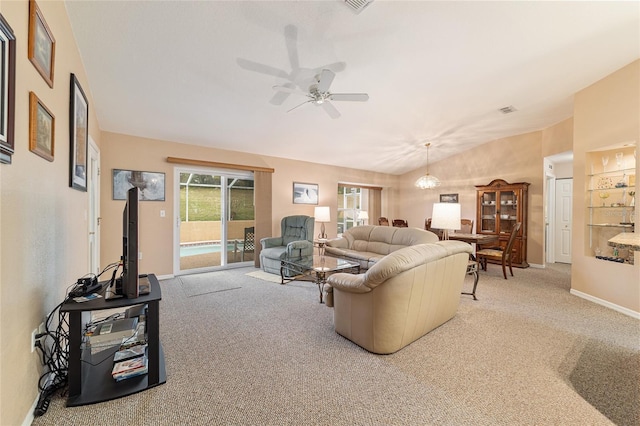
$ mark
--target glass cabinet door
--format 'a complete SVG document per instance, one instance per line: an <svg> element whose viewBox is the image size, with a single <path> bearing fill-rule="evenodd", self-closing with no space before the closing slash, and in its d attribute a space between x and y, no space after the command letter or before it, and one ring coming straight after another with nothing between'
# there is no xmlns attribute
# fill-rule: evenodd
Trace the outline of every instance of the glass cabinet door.
<svg viewBox="0 0 640 426"><path fill-rule="evenodd" d="M500 198L499 221L499 232L510 234L518 219L517 212L518 206L517 194L513 191L500 191Z"/></svg>
<svg viewBox="0 0 640 426"><path fill-rule="evenodd" d="M495 232L496 228L496 222L498 193L495 191L485 191L481 196L481 203L480 207L481 215L481 221L480 226L481 232Z"/></svg>

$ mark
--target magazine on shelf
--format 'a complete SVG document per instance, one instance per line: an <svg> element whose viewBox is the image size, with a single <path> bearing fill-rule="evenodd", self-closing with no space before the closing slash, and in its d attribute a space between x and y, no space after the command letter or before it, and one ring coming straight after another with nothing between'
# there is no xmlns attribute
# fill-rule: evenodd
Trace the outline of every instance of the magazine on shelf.
<svg viewBox="0 0 640 426"><path fill-rule="evenodd" d="M148 359L145 353L144 355L134 358L114 363L114 366L112 370L112 375L114 379L119 380L144 374L148 373Z"/></svg>

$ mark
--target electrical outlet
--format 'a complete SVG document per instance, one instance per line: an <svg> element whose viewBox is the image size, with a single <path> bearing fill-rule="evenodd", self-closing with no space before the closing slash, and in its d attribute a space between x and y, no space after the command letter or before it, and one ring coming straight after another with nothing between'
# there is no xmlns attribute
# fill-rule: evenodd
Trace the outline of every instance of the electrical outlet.
<svg viewBox="0 0 640 426"><path fill-rule="evenodd" d="M38 327L38 328L34 329L31 334L31 352L34 352L36 347L36 343L37 339L41 345L43 341L43 337L39 338L38 340L36 336L45 332L45 325L43 321Z"/></svg>
<svg viewBox="0 0 640 426"><path fill-rule="evenodd" d="M33 330L31 334L31 351L32 353L35 351L35 347L36 335L38 334L38 330L37 328Z"/></svg>
<svg viewBox="0 0 640 426"><path fill-rule="evenodd" d="M143 258L142 252L139 252L139 260L142 260Z"/></svg>

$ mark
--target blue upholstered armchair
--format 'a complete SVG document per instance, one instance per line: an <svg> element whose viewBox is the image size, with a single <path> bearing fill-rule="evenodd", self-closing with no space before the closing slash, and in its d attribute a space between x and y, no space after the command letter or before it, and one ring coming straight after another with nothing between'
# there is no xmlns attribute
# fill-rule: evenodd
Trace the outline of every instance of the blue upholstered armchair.
<svg viewBox="0 0 640 426"><path fill-rule="evenodd" d="M308 261L312 264L313 251L314 217L300 215L284 217L281 221L281 237L269 237L261 239L262 249L260 253L260 261L263 271L275 274L280 274L281 260L291 260L299 262L303 262ZM285 277L295 276L298 272L285 268L284 273Z"/></svg>

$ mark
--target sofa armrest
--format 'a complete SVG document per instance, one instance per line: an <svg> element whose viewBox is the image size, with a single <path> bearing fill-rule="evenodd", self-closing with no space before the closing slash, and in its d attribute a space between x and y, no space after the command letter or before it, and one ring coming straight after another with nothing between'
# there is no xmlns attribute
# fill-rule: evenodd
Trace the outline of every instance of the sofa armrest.
<svg viewBox="0 0 640 426"><path fill-rule="evenodd" d="M365 280L365 274L334 273L327 278L327 284L336 289L351 293L366 293L371 291L372 289L368 287L364 284Z"/></svg>
<svg viewBox="0 0 640 426"><path fill-rule="evenodd" d="M326 245L332 247L346 249L348 248L348 242L346 238L333 238L335 239L331 239L327 240Z"/></svg>
<svg viewBox="0 0 640 426"><path fill-rule="evenodd" d="M265 237L267 238L263 238L260 240L262 247L262 249L265 249L273 247L283 246L283 244L282 237Z"/></svg>

